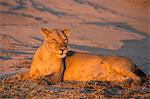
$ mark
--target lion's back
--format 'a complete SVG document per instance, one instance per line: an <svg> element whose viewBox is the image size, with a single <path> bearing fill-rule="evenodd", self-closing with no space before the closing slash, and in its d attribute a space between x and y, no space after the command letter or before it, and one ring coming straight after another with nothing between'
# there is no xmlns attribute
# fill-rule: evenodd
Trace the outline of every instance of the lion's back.
<svg viewBox="0 0 150 99"><path fill-rule="evenodd" d="M109 72L112 72L112 70L123 70L122 72L122 74L124 70L127 71L131 71L135 68L134 67L131 60L125 57L117 56L106 56L93 54L85 53L76 52L70 51L66 58L66 69L64 75L64 79L67 80L82 80L80 81L92 80L96 78L94 77L98 77L98 79L107 79L106 75L107 76ZM110 74L108 75L112 75L114 74Z"/></svg>

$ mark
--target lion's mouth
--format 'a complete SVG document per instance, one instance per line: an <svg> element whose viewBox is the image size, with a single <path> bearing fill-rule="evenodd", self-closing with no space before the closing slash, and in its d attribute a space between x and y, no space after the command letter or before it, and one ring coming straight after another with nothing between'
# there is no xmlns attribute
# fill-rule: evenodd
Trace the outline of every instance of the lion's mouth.
<svg viewBox="0 0 150 99"><path fill-rule="evenodd" d="M66 55L66 53L60 53L62 54L57 54L57 57L62 58L64 58Z"/></svg>
<svg viewBox="0 0 150 99"><path fill-rule="evenodd" d="M60 58L64 58L66 55L68 51L66 50L62 51L59 51L55 52L57 57Z"/></svg>

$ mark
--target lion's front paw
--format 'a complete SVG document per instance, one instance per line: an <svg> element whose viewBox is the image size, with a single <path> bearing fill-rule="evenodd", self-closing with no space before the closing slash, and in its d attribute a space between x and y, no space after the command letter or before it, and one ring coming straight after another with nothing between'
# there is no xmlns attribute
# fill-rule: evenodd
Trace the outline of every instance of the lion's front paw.
<svg viewBox="0 0 150 99"><path fill-rule="evenodd" d="M140 86L142 82L141 78L139 76L138 80L134 80L131 85L132 87L135 86Z"/></svg>
<svg viewBox="0 0 150 99"><path fill-rule="evenodd" d="M134 81L130 78L128 78L119 84L121 85L119 86L126 87L130 87L132 82Z"/></svg>

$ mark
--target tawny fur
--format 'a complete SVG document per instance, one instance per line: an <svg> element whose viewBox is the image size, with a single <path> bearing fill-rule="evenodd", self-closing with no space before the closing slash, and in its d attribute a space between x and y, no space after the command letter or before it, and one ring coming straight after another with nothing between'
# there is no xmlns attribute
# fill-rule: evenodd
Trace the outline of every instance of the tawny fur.
<svg viewBox="0 0 150 99"><path fill-rule="evenodd" d="M58 29L52 29L50 30L43 28L41 29L41 33L44 37L44 41L42 45L37 49L33 57L31 67L29 72L26 72L22 75L21 76L22 79L36 79L36 78L48 75L51 75L51 81L54 82L59 82L63 80L64 63L62 57L63 59L66 55L67 51L67 47L68 41L67 37L69 30L65 29L64 30ZM20 77L20 74L19 75Z"/></svg>
<svg viewBox="0 0 150 99"><path fill-rule="evenodd" d="M41 76L50 75L52 83L53 82L59 82L63 80L85 81L95 80L102 81L108 81L121 83L130 79L134 82L134 83L139 84L141 83L141 79L134 73L136 69L136 68L131 60L125 57L117 56L107 56L90 54L86 53L74 52L68 52L68 55L67 52L68 38L69 30L65 29L65 30L58 29L54 29L50 30L42 28L41 31L44 37L44 43L37 50L32 60L32 65L30 71L25 74L23 78L27 79L34 79ZM64 59L65 57L65 62L63 61Z"/></svg>
<svg viewBox="0 0 150 99"><path fill-rule="evenodd" d="M64 80L68 80L83 81L88 81L92 80L101 81L107 81L116 82L120 83L130 79L134 81L134 83L139 84L140 84L140 77L139 77L133 73L135 69L134 65L131 60L125 57L117 56L110 56L96 55L84 53L75 52L71 52L73 53L72 55L68 55L66 59L66 68L64 74Z"/></svg>

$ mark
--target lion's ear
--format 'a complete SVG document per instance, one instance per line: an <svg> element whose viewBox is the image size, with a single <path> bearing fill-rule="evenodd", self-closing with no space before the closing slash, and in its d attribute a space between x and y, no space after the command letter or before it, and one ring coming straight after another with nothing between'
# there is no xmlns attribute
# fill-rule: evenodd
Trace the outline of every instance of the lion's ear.
<svg viewBox="0 0 150 99"><path fill-rule="evenodd" d="M45 37L47 38L49 36L50 32L49 30L45 28L41 28L41 34Z"/></svg>
<svg viewBox="0 0 150 99"><path fill-rule="evenodd" d="M65 29L63 30L64 32L67 37L70 35L71 31L70 29Z"/></svg>

